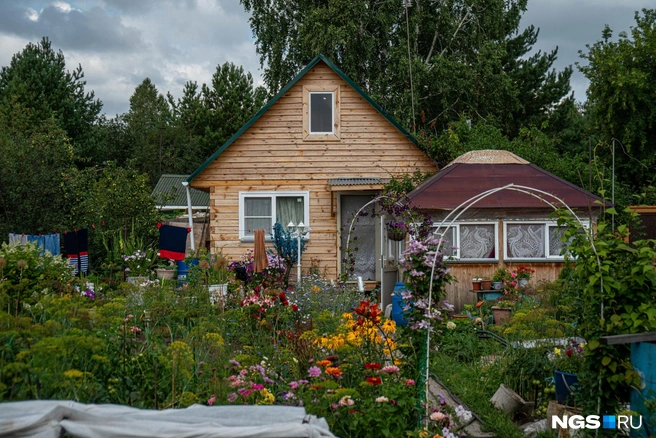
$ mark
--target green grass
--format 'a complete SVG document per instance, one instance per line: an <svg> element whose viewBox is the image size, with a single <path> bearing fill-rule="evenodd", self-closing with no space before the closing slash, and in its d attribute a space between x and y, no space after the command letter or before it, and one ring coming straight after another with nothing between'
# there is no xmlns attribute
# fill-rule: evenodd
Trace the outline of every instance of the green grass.
<svg viewBox="0 0 656 438"><path fill-rule="evenodd" d="M495 408L489 401L494 394L502 380L501 376L491 368L482 369L481 365L471 365L465 364L443 354L435 354L431 360L431 372L438 376L441 381L471 410L483 420L487 429L498 437L507 438L523 438L525 434L514 424L509 416Z"/></svg>

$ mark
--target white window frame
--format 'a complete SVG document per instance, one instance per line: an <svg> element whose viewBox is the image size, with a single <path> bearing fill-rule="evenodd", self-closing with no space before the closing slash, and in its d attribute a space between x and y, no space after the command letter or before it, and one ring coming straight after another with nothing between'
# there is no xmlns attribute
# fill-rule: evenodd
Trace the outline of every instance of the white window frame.
<svg viewBox="0 0 656 438"><path fill-rule="evenodd" d="M257 192L239 192L239 240L243 242L252 242L255 237L246 235L245 216L245 198L271 198L272 206L271 226L272 230L276 220L276 197L302 197L304 204L304 224L309 228L310 220L310 207L309 209L310 200L309 191L259 191ZM265 235L265 241L271 241L271 235ZM304 237L305 240L310 238L309 232ZM280 224L286 227L287 224Z"/></svg>
<svg viewBox="0 0 656 438"><path fill-rule="evenodd" d="M449 260L454 260L468 263L497 262L499 261L499 247L498 249L499 230L497 221L465 221L461 222L456 222L447 228L455 228L455 242L451 242L455 246L454 255L449 257ZM494 228L495 258L470 258L462 259L460 253L460 225L492 225ZM431 230L434 231L440 224L438 223L433 223Z"/></svg>
<svg viewBox="0 0 656 438"><path fill-rule="evenodd" d="M335 135L335 91L309 91L309 117L308 130L310 135ZM331 116L330 131L322 131L316 132L312 131L312 96L319 94L329 94L331 97Z"/></svg>
<svg viewBox="0 0 656 438"><path fill-rule="evenodd" d="M549 250L549 227L558 227L557 221L547 220L543 220L539 221L504 221L503 236L504 260L511 261L563 261L566 256L558 254L552 255ZM544 257L527 258L511 257L508 254L508 225L542 225L544 230ZM587 230L590 226L590 222L584 222L583 225Z"/></svg>

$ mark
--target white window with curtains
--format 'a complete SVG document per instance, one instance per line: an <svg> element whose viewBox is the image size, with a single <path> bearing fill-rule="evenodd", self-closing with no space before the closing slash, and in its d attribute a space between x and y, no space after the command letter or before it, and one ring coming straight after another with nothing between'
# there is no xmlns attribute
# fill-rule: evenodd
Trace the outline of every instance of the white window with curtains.
<svg viewBox="0 0 656 438"><path fill-rule="evenodd" d="M269 241L274 224L278 221L286 229L290 221L297 225L300 221L309 226L309 191L292 191L288 192L239 192L239 238L243 241L249 241L253 240L255 229L265 229L265 238Z"/></svg>
<svg viewBox="0 0 656 438"><path fill-rule="evenodd" d="M565 231L565 227L559 227L556 222L550 221L540 222L534 221L532 222L504 222L504 239L505 259L510 260L540 259L553 260L563 260L566 247L566 243L561 240ZM585 228L589 228L589 223L584 223Z"/></svg>
<svg viewBox="0 0 656 438"><path fill-rule="evenodd" d="M452 225L447 229L443 239L443 248L446 256L453 260L472 261L494 261L498 260L497 242L498 242L498 226L496 222L461 222ZM443 230L439 230L436 236L438 239ZM437 227L438 223L433 226ZM431 230L435 231L435 227Z"/></svg>
<svg viewBox="0 0 656 438"><path fill-rule="evenodd" d="M459 222L449 227L444 235L444 242L442 247L446 256L453 260L458 260L474 262L477 261L494 261L499 259L499 251L497 251L497 245L499 234L497 222ZM436 236L438 237L442 234L440 230ZM436 227L439 224L432 224Z"/></svg>

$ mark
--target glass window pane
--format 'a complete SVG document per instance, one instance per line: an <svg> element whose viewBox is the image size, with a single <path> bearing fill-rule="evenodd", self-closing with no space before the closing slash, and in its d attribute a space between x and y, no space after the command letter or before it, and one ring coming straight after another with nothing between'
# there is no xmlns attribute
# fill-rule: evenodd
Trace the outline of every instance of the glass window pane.
<svg viewBox="0 0 656 438"><path fill-rule="evenodd" d="M333 97L332 93L310 93L310 133L333 133Z"/></svg>
<svg viewBox="0 0 656 438"><path fill-rule="evenodd" d="M286 231L287 229L287 225L291 222L297 224L302 221L305 225L309 225L304 217L304 198L301 196L294 196L290 197L276 197L276 221L280 223Z"/></svg>
<svg viewBox="0 0 656 438"><path fill-rule="evenodd" d="M492 259L496 258L496 247L495 228L493 224L460 224L460 259Z"/></svg>
<svg viewBox="0 0 656 438"><path fill-rule="evenodd" d="M245 225L244 236L253 236L256 229L265 229L265 238L268 238L271 234L272 229L271 218L245 218Z"/></svg>
<svg viewBox="0 0 656 438"><path fill-rule="evenodd" d="M457 249L455 246L455 228L450 226L446 233L444 234L442 247L444 251L444 254L448 257L455 257L457 254ZM439 239L443 229L439 229L435 236L436 239ZM432 229L433 232L436 229Z"/></svg>
<svg viewBox="0 0 656 438"><path fill-rule="evenodd" d="M548 226L549 234L549 256L555 257L556 256L564 256L567 246L567 242L563 242L561 239L563 238L566 227Z"/></svg>
<svg viewBox="0 0 656 438"><path fill-rule="evenodd" d="M271 217L272 212L271 209L271 198L255 197L248 197L244 198L245 212L245 217L251 217L255 216L264 217Z"/></svg>
<svg viewBox="0 0 656 438"><path fill-rule="evenodd" d="M545 238L544 234L545 228L545 224L508 224L506 228L507 232L506 240L508 252L507 256L511 258L545 258Z"/></svg>

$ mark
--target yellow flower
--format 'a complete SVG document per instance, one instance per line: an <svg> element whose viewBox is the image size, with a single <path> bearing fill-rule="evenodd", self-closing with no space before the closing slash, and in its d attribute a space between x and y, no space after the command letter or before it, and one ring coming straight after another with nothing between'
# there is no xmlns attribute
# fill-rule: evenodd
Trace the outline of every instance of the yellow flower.
<svg viewBox="0 0 656 438"><path fill-rule="evenodd" d="M394 320L388 319L381 326L381 330L386 334L395 333L396 329L396 324Z"/></svg>
<svg viewBox="0 0 656 438"><path fill-rule="evenodd" d="M64 375L68 378L74 379L75 378L82 378L84 375L85 374L81 371L76 369L72 369L64 372Z"/></svg>
<svg viewBox="0 0 656 438"><path fill-rule="evenodd" d="M257 403L259 404L273 404L275 401L275 397L265 388L261 390L260 389L260 394L263 398L262 400Z"/></svg>
<svg viewBox="0 0 656 438"><path fill-rule="evenodd" d="M554 352L556 355L560 355L561 354L561 350L558 348L554 348Z"/></svg>

